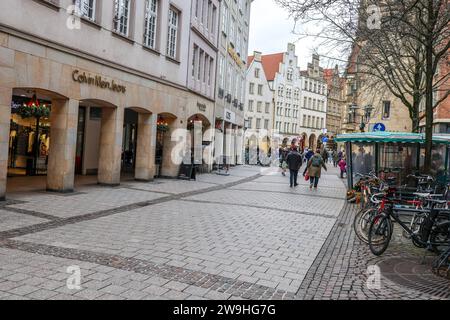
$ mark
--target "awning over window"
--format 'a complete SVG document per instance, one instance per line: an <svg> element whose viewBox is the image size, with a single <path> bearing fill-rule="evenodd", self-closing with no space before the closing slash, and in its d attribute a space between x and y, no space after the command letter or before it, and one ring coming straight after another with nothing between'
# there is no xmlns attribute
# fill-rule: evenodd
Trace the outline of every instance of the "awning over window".
<svg viewBox="0 0 450 320"><path fill-rule="evenodd" d="M368 133L359 133L341 134L336 136L335 141L338 142L365 142L390 143L388 142L397 143L416 143L425 144L425 133L414 133L392 132L370 132ZM437 144L450 144L450 135L439 134L441 135L433 135L433 142Z"/></svg>

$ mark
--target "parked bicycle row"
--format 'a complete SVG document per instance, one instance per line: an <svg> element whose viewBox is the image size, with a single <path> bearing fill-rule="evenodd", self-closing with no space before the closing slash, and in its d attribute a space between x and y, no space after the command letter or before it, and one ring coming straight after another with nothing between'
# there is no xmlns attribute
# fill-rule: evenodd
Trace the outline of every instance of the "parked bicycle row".
<svg viewBox="0 0 450 320"><path fill-rule="evenodd" d="M394 227L401 228L403 237L412 241L415 246L435 253L439 256L433 266L435 272L450 278L450 184L443 184L436 181L431 176L423 175L409 175L408 178L415 180L415 186L397 186L394 178L383 180L374 173L366 174L357 174L358 181L353 192L348 193L348 201L357 202L360 208L353 221L353 228L358 238L369 246L371 252L375 255L380 256L387 250L394 234Z"/></svg>

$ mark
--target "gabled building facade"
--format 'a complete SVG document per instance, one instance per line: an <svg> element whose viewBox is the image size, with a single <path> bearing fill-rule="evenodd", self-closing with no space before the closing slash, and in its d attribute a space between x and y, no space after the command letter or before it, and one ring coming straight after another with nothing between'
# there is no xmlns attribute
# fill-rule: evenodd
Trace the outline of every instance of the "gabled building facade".
<svg viewBox="0 0 450 320"><path fill-rule="evenodd" d="M258 130L264 130L271 133L273 128L274 114L274 98L272 89L271 89L267 80L262 62L262 54L259 52L254 52L253 56L249 57L248 62L248 67L246 79L247 84L246 93L247 100L244 106L247 129Z"/></svg>
<svg viewBox="0 0 450 320"><path fill-rule="evenodd" d="M328 102L327 113L327 119L326 124L327 134L330 138L335 136L341 133L342 115L343 110L345 110L345 101L343 88L344 84L344 80L341 76L339 71L339 67L336 65L334 69L324 69L324 79L327 84L328 92L327 98Z"/></svg>
<svg viewBox="0 0 450 320"><path fill-rule="evenodd" d="M322 139L326 134L327 112L327 98L328 92L327 85L324 79L324 71L322 67L320 67L320 58L318 55L314 54L312 58L312 62L308 64L307 70L301 72L301 107L300 129L303 146L313 149L322 146Z"/></svg>

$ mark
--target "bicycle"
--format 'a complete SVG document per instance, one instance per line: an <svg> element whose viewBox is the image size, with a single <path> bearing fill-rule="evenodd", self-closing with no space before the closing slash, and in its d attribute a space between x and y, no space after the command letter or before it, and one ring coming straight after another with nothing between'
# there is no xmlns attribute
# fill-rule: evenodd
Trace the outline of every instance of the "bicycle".
<svg viewBox="0 0 450 320"><path fill-rule="evenodd" d="M426 248L435 252L441 252L441 247L446 248L450 246L450 210L438 207L443 205L448 206L447 200L426 199L431 204L429 210L422 210L420 214L423 214L421 222L419 226L416 230L412 230L409 226L400 219L399 213L395 211L395 204L388 204L381 213L374 217L369 226L368 237L369 248L373 254L378 256L384 253L388 246L391 240L393 232L393 221L398 223L411 238L414 244L422 248Z"/></svg>

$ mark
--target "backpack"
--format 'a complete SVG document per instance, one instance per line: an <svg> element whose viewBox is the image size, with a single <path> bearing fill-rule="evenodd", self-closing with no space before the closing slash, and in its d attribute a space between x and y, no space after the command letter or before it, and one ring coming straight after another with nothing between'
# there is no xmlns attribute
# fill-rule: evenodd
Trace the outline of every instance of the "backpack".
<svg viewBox="0 0 450 320"><path fill-rule="evenodd" d="M312 157L312 161L311 165L314 167L320 167L322 164L322 159L318 156L314 156Z"/></svg>

